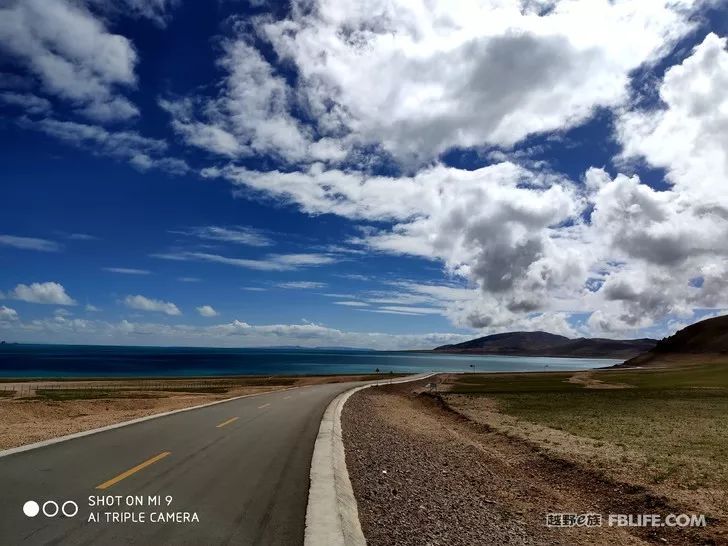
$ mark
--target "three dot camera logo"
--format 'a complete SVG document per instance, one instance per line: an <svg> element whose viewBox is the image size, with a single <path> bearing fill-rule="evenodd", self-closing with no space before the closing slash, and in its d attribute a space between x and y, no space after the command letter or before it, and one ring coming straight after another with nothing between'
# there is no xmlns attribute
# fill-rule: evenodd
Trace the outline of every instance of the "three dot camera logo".
<svg viewBox="0 0 728 546"><path fill-rule="evenodd" d="M26 516L31 518L35 517L42 512L45 517L52 518L61 515L69 518L77 515L79 508L76 502L69 500L61 503L51 500L44 501L41 507L38 502L29 499L23 506L23 512Z"/></svg>

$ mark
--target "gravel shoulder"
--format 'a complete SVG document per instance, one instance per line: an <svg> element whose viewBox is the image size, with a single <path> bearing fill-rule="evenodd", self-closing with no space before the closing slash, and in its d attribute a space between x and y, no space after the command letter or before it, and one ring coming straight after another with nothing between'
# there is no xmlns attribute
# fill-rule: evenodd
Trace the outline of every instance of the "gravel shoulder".
<svg viewBox="0 0 728 546"><path fill-rule="evenodd" d="M342 421L347 463L365 537L369 545L563 544L568 545L607 544L726 544L725 537L714 535L712 529L636 528L599 527L550 528L545 525L546 513L653 514L691 512L683 507L669 505L666 499L634 485L612 481L593 469L548 455L533 445L474 422L444 406L438 399L420 392L422 388L411 384L366 389L352 396L343 411Z"/></svg>

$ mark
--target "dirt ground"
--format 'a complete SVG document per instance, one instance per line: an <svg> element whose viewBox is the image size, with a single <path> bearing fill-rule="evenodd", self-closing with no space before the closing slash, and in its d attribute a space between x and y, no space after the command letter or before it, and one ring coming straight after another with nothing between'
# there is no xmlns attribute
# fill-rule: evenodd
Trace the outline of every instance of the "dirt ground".
<svg viewBox="0 0 728 546"><path fill-rule="evenodd" d="M304 376L286 379L279 385L274 384L277 378L270 379L272 384L249 386L232 386L225 392L184 392L166 391L155 381L146 380L137 382L138 390L115 391L135 386L134 380L114 381L29 381L7 382L0 384L0 388L7 390L15 389L15 396L0 397L0 449L6 449L117 423L154 414L193 406L237 396L323 383L368 380L375 378L369 375L353 376ZM74 392L88 391L92 398L54 400L36 396L37 392L47 388L51 396L61 393L68 394L73 398ZM227 385L235 379L205 379L205 385ZM178 385L189 384L188 380L168 380L161 382L169 388L179 388ZM113 396L94 398L95 392L109 388ZM241 383L252 378L241 378Z"/></svg>
<svg viewBox="0 0 728 546"><path fill-rule="evenodd" d="M546 453L530 443L469 419L445 406L439 398L420 392L410 384L363 390L353 396L343 410L343 433L347 454L347 464L358 505L363 530L369 545L424 545L554 544L573 545L602 544L728 544L725 523L709 520L707 528L624 528L607 526L607 514L649 514L692 513L689 506L675 504L641 486L612 480L586 465L579 465ZM547 513L603 514L603 525L598 527L547 527Z"/></svg>
<svg viewBox="0 0 728 546"><path fill-rule="evenodd" d="M6 449L100 427L137 418L241 395L286 388L282 387L248 387L232 390L225 394L155 393L155 397L133 398L135 392L128 393L129 398L115 398L59 401L32 399L14 399L0 400L0 449ZM138 395L148 396L147 392Z"/></svg>

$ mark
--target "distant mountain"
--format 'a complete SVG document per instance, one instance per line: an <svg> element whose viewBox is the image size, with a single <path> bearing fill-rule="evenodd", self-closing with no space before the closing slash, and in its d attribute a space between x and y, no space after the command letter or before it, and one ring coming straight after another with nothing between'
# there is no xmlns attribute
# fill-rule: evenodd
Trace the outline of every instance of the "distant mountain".
<svg viewBox="0 0 728 546"><path fill-rule="evenodd" d="M437 352L468 354L481 354L523 356L547 356L595 358L599 357L612 358L630 358L651 349L656 345L657 341L652 339L617 340L600 338L583 338L573 339L563 336L540 331L534 332L511 332L491 335L456 344L440 346L433 350Z"/></svg>
<svg viewBox="0 0 728 546"><path fill-rule="evenodd" d="M707 355L724 357L728 362L728 315L708 319L695 323L680 330L673 335L659 341L654 348L624 363L623 366L629 366L651 364L664 359L688 359L692 356L699 355L707 356Z"/></svg>

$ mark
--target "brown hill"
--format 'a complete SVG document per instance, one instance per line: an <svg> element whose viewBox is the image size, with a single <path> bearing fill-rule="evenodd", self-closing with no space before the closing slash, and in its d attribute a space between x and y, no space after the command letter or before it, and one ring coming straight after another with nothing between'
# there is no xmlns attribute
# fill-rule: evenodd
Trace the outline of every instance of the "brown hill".
<svg viewBox="0 0 728 546"><path fill-rule="evenodd" d="M596 338L582 338L574 339L545 332L538 331L534 332L511 332L486 336L461 343L436 347L434 351L447 353L522 356L538 356L603 358L629 358L651 349L655 346L657 340L649 339L619 340Z"/></svg>
<svg viewBox="0 0 728 546"><path fill-rule="evenodd" d="M624 363L623 366L629 366L653 364L670 360L670 362L695 360L695 356L712 361L728 361L728 315L708 319L695 323L680 330L673 335L659 341L653 349Z"/></svg>

